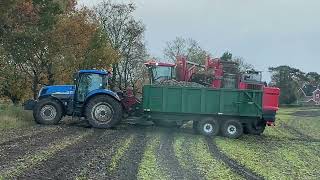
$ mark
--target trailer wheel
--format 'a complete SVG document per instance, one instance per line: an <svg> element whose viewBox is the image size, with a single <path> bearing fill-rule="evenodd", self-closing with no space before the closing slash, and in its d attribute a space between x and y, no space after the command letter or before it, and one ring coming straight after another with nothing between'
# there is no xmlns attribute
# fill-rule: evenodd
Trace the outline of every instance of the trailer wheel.
<svg viewBox="0 0 320 180"><path fill-rule="evenodd" d="M217 120L213 119L206 119L199 121L197 124L197 131L201 134L207 136L216 136L219 132L219 124Z"/></svg>
<svg viewBox="0 0 320 180"><path fill-rule="evenodd" d="M250 134L257 135L261 135L264 131L266 126L266 122L265 122L262 120L258 120L253 122L252 122L245 125L245 129L249 135Z"/></svg>
<svg viewBox="0 0 320 180"><path fill-rule="evenodd" d="M222 126L222 132L223 136L230 138L236 139L240 137L243 133L243 127L241 123L237 120L227 120Z"/></svg>
<svg viewBox="0 0 320 180"><path fill-rule="evenodd" d="M33 115L36 122L40 124L50 125L54 125L59 123L59 122L62 118L63 114L63 110L61 104L55 100L50 98L46 98L41 100L36 104L36 105L33 111Z"/></svg>
<svg viewBox="0 0 320 180"><path fill-rule="evenodd" d="M91 126L97 128L110 128L114 126L119 123L122 118L122 108L120 103L112 98L108 96L104 95L99 95L90 100L87 104L85 110L85 114L86 118Z"/></svg>

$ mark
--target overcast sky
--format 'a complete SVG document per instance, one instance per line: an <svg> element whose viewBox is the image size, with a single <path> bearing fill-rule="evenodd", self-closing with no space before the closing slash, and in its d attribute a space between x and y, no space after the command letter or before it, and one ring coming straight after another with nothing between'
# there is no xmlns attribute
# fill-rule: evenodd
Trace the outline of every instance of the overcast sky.
<svg viewBox="0 0 320 180"><path fill-rule="evenodd" d="M306 72L311 71L315 71L319 73L320 61L319 57L320 47L320 0L208 0L114 0L114 2L133 2L137 5L137 10L134 15L146 25L145 37L150 55L158 57L163 57L163 51L166 42L175 39L175 37L180 36L197 40L203 48L218 57L225 51L230 51L235 56L241 56L249 63L254 65L259 70L264 71L264 79L269 80L267 70L269 66L288 65L298 68ZM98 4L102 0L78 0L79 5L93 6Z"/></svg>

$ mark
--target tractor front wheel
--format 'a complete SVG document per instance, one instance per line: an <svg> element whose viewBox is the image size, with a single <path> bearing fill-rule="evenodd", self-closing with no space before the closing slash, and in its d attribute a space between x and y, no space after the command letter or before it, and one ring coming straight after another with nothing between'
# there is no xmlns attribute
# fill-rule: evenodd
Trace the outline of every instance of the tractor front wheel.
<svg viewBox="0 0 320 180"><path fill-rule="evenodd" d="M85 113L85 115L89 123L92 127L99 128L109 128L113 127L121 121L122 117L122 108L120 103L111 97L103 95L99 95L90 100L86 106Z"/></svg>
<svg viewBox="0 0 320 180"><path fill-rule="evenodd" d="M60 123L58 122L62 119L63 113L63 111L61 103L56 100L50 98L46 98L39 101L36 105L33 111L33 115L36 122L40 124L50 125L54 125Z"/></svg>

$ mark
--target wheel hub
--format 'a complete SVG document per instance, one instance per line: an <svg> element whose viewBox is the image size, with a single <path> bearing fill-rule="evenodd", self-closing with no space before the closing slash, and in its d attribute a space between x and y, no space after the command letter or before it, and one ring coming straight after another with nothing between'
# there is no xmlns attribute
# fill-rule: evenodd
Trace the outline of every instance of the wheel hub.
<svg viewBox="0 0 320 180"><path fill-rule="evenodd" d="M232 125L229 125L227 129L228 133L232 135L236 134L237 130L236 126Z"/></svg>
<svg viewBox="0 0 320 180"><path fill-rule="evenodd" d="M113 111L111 107L107 104L103 104L102 103L95 105L95 107L93 109L93 115L96 120L103 122L107 122L111 120L113 116Z"/></svg>
<svg viewBox="0 0 320 180"><path fill-rule="evenodd" d="M42 119L46 121L50 121L54 119L56 117L57 113L57 111L55 107L51 105L46 105L42 107L40 111L40 115Z"/></svg>
<svg viewBox="0 0 320 180"><path fill-rule="evenodd" d="M203 128L204 132L209 133L211 133L213 131L213 127L212 124L206 123Z"/></svg>

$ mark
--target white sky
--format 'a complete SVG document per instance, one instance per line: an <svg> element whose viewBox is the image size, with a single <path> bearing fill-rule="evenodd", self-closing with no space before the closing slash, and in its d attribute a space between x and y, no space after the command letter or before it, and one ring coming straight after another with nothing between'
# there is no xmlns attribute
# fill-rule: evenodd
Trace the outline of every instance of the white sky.
<svg viewBox="0 0 320 180"><path fill-rule="evenodd" d="M145 38L147 42L147 47L151 56L162 57L162 53L166 42L175 39L175 37L180 36L197 40L203 48L216 56L220 56L224 51L229 50L235 56L241 56L249 63L254 65L259 70L264 71L264 80L270 80L267 70L269 66L287 65L295 67L305 71L315 71L319 73L320 61L318 57L320 50L320 0L213 0L114 0L114 2L134 2L138 8L134 15L145 24L147 29L145 34ZM98 4L102 0L78 0L79 5L93 6Z"/></svg>

